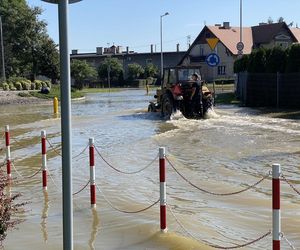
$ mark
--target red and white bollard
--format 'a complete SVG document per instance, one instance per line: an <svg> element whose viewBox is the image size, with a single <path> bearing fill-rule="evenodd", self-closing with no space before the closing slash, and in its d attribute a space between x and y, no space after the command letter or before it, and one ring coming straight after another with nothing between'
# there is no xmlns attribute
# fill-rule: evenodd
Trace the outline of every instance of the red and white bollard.
<svg viewBox="0 0 300 250"><path fill-rule="evenodd" d="M90 170L90 189L91 203L91 207L94 208L96 207L96 191L95 174L95 155L94 142L94 138L90 138L89 141L89 152Z"/></svg>
<svg viewBox="0 0 300 250"><path fill-rule="evenodd" d="M11 161L10 144L10 140L9 125L6 125L5 128L5 135L6 151L6 159L7 173L7 177L10 178L11 178Z"/></svg>
<svg viewBox="0 0 300 250"><path fill-rule="evenodd" d="M161 232L166 232L167 230L166 211L166 204L167 206L166 197L166 173L165 154L165 149L164 147L160 147L159 150L159 167L160 187L160 226Z"/></svg>
<svg viewBox="0 0 300 250"><path fill-rule="evenodd" d="M41 137L42 155L42 181L43 189L46 190L47 190L47 163L46 146L46 131L44 130L42 131L41 132Z"/></svg>
<svg viewBox="0 0 300 250"><path fill-rule="evenodd" d="M280 164L273 164L272 167L272 206L273 210L272 219L273 231L272 229L273 239L273 250L280 250L281 230L281 222L280 201L280 181L281 169Z"/></svg>

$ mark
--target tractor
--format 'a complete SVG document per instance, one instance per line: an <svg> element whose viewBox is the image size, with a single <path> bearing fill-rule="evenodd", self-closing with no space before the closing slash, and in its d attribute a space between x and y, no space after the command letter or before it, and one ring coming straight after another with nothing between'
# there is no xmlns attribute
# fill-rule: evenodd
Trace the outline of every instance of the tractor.
<svg viewBox="0 0 300 250"><path fill-rule="evenodd" d="M157 100L157 102L150 102L148 109L149 112L160 112L162 117L165 119L170 119L172 114L179 110L186 118L193 119L198 119L203 118L206 112L213 107L214 101L212 94L209 90L204 84L204 81L200 80L200 101L196 105L196 107L192 107L192 101L191 103L192 86L194 82L192 79L192 75L196 73L201 76L200 72L200 68L193 67L189 66L179 66L171 68L165 68L164 71L161 89L158 89L155 96L154 96Z"/></svg>

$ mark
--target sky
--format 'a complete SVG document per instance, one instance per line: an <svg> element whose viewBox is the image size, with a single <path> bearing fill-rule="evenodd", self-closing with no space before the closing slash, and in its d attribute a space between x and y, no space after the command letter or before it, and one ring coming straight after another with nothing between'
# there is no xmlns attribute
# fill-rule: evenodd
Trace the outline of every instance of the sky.
<svg viewBox="0 0 300 250"><path fill-rule="evenodd" d="M130 50L138 52L150 52L150 44L156 45L156 51L160 52L160 16L166 12L170 12L168 16L163 17L163 51L175 51L177 42L180 44L180 50L186 50L190 35L191 44L205 25L221 24L225 21L230 22L231 26L239 27L240 23L240 0L133 0L83 0L80 2L69 5L69 44L70 50L77 49L79 53L91 53L96 51L96 47L121 46L125 49L128 45ZM270 17L275 21L281 16L288 24L292 22L300 27L300 0L242 0L243 6L243 26L254 26L261 22L266 22ZM57 5L44 2L41 0L26 0L30 6L38 6L43 9L43 13L39 19L46 21L48 33L53 40L58 44L59 42L58 27L58 9Z"/></svg>

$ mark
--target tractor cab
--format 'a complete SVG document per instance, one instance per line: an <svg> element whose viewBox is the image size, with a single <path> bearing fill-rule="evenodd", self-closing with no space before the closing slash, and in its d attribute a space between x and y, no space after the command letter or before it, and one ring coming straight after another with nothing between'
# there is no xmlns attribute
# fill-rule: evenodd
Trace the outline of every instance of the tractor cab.
<svg viewBox="0 0 300 250"><path fill-rule="evenodd" d="M203 85L203 81L200 79L198 79L197 84L199 84L200 91L199 92L199 102L195 103L192 103L191 98L192 93L195 82L192 78L192 74L198 74L201 78L200 67L187 67L179 66L181 67L169 68L165 68L164 71L162 85L160 90L158 90L155 96L157 99L157 103L150 103L147 111L156 111L160 110L163 117L168 119L174 111L180 110L183 115L187 118L202 118L207 110L212 107L213 103L213 99L210 91Z"/></svg>

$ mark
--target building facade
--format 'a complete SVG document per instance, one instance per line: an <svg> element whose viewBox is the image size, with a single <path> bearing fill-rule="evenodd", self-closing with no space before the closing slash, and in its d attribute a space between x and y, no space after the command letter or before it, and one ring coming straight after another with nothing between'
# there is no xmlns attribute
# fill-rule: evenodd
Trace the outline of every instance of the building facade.
<svg viewBox="0 0 300 250"><path fill-rule="evenodd" d="M189 65L198 66L202 75L202 78L208 81L222 78L229 79L234 78L234 69L233 71L234 62L238 57L237 43L240 42L240 30L242 31L242 41L244 45L243 54L250 54L252 50L260 47L271 48L275 46L279 46L286 48L292 44L300 42L300 29L290 27L283 22L281 23L268 24L262 23L260 25L251 27L244 27L240 29L240 27L231 27L229 22L224 22L223 25L217 24L214 26L205 26L200 33L182 59L179 63L179 65ZM220 60L219 66L214 67L208 66L205 60L208 55L214 52L219 56ZM209 46L207 40L210 38L218 38L218 43L213 51Z"/></svg>

